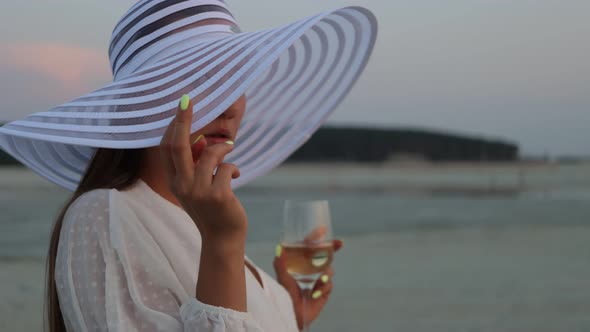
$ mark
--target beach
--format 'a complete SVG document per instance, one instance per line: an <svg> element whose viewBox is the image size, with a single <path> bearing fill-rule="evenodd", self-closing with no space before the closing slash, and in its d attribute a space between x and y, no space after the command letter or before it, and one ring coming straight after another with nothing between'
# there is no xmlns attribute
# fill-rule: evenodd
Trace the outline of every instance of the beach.
<svg viewBox="0 0 590 332"><path fill-rule="evenodd" d="M332 206L336 233L344 240L344 247L335 260L335 288L331 300L311 331L542 331L590 331L590 213L588 177L590 167L582 165L526 168L525 175L519 175L518 167L465 168L459 171L456 167L430 169L389 167L369 173L364 167L344 166L336 169L325 166L313 168L301 166L282 168L238 191L251 219L247 255L272 276L271 264L280 229L281 202L286 197L328 198ZM67 194L21 169L0 172L0 203L5 214L1 223L0 256L0 331L40 331L44 274L44 255L50 220ZM402 181L414 190L399 190ZM42 209L28 209L31 203Z"/></svg>

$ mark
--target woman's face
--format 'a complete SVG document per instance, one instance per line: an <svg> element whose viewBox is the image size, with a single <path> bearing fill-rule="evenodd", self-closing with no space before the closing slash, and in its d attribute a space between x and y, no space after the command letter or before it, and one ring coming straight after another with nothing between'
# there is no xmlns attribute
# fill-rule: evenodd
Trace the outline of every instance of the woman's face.
<svg viewBox="0 0 590 332"><path fill-rule="evenodd" d="M223 113L217 118L206 126L191 135L190 142L194 142L198 136L203 135L206 137L208 145L212 145L220 143L224 143L229 140L236 141L238 132L246 107L246 97L243 95ZM162 179L161 175L163 166L161 159L160 146L158 145L144 150L143 158L142 173L141 177L145 180L152 179L152 183L158 179Z"/></svg>
<svg viewBox="0 0 590 332"><path fill-rule="evenodd" d="M243 95L223 113L217 118L206 126L191 135L191 142L194 142L199 135L204 135L209 145L220 143L223 143L229 140L236 141L238 132L246 107L246 97Z"/></svg>

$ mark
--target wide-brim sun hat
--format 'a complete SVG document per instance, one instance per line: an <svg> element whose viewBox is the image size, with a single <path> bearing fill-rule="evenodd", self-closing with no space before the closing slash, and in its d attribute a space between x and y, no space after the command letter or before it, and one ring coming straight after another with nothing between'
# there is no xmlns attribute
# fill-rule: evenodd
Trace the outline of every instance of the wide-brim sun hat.
<svg viewBox="0 0 590 332"><path fill-rule="evenodd" d="M277 28L253 32L242 32L225 2L218 0L140 0L125 13L113 31L109 51L114 80L107 86L45 112L35 113L20 120L11 122L0 128L0 146L15 158L49 181L74 191L97 148L127 149L152 147L159 144L166 128L175 115L178 103L183 94L188 94L194 103L191 132L196 132L217 118L242 95L246 94L247 104L234 149L224 160L240 167L241 177L232 181L232 187L236 188L268 172L286 159L312 136L348 93L366 66L377 37L377 20L370 11L361 7L346 7L323 12Z"/></svg>

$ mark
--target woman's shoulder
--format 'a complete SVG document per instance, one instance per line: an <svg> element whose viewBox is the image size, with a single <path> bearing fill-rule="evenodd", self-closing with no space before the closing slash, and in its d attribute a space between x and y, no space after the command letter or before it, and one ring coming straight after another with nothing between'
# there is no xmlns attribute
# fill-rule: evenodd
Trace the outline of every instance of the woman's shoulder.
<svg viewBox="0 0 590 332"><path fill-rule="evenodd" d="M136 210L140 209L144 206L137 206L138 196L137 183L124 190L112 189L95 189L84 193L78 197L69 205L64 216L64 223L83 225L94 227L101 224L108 228L113 222L121 219L120 216L126 216L122 219L130 219L129 217L135 214Z"/></svg>
<svg viewBox="0 0 590 332"><path fill-rule="evenodd" d="M75 248L80 251L93 251L96 243L100 242L104 245L109 246L108 242L110 226L109 202L112 189L96 189L84 193L71 202L64 215L61 226L59 242L58 256L63 255L67 253L67 248Z"/></svg>
<svg viewBox="0 0 590 332"><path fill-rule="evenodd" d="M109 202L111 194L115 189L95 189L82 194L76 198L70 205L67 210L65 217L78 215L83 214L93 215L94 214L103 214L109 210Z"/></svg>

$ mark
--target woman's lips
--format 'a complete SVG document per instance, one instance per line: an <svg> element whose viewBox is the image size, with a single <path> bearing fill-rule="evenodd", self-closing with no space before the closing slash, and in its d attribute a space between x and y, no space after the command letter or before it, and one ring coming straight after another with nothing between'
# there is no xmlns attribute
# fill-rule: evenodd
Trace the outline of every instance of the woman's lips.
<svg viewBox="0 0 590 332"><path fill-rule="evenodd" d="M231 140L231 134L229 130L225 128L217 128L214 130L212 130L204 134L204 135L206 139L209 144L217 144L224 143Z"/></svg>
<svg viewBox="0 0 590 332"><path fill-rule="evenodd" d="M232 139L218 136L205 136L208 145L225 143L226 142L231 140Z"/></svg>

